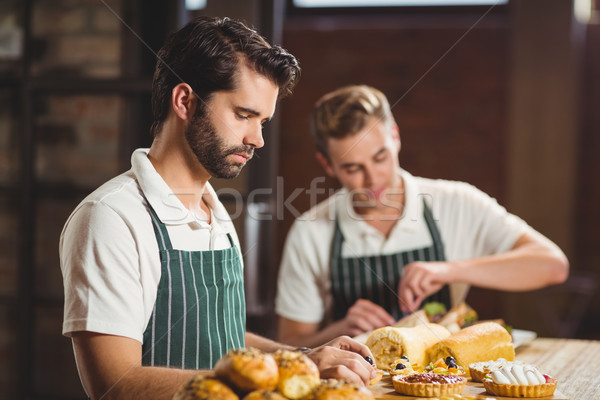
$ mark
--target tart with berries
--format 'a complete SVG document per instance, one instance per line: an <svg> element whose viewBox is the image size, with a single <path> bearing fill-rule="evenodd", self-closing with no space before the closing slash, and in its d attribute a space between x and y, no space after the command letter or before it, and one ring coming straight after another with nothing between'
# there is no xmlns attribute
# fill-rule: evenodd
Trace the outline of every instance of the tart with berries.
<svg viewBox="0 0 600 400"><path fill-rule="evenodd" d="M457 365L456 360L451 356L446 357L438 359L435 363L431 362L426 366L424 367L423 372L429 373L449 375L465 376L466 373L463 367Z"/></svg>
<svg viewBox="0 0 600 400"><path fill-rule="evenodd" d="M392 377L393 386L396 392L404 395L424 397L436 397L453 395L458 393L462 393L467 382L466 378L461 376L429 373L415 373L407 375L397 375Z"/></svg>
<svg viewBox="0 0 600 400"><path fill-rule="evenodd" d="M388 368L389 374L393 376L398 375L407 375L412 374L417 372L413 367L409 360L405 355L399 359L395 360Z"/></svg>
<svg viewBox="0 0 600 400"><path fill-rule="evenodd" d="M483 380L483 384L487 392L492 395L510 397L544 397L553 395L557 385L557 380L545 374L540 373L534 366L528 364L508 363L508 364L486 375Z"/></svg>

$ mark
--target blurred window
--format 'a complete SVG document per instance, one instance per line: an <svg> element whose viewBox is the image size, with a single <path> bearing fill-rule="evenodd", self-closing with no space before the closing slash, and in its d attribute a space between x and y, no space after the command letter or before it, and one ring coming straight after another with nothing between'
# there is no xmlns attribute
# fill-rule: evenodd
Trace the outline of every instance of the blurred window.
<svg viewBox="0 0 600 400"><path fill-rule="evenodd" d="M295 7L308 7L312 8L329 7L373 7L418 6L443 6L494 5L507 4L509 0L292 0Z"/></svg>

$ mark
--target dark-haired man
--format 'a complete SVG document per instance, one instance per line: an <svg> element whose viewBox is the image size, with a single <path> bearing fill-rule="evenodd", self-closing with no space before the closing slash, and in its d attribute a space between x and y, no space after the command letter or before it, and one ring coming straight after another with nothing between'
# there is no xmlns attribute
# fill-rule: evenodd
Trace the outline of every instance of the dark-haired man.
<svg viewBox="0 0 600 400"><path fill-rule="evenodd" d="M197 373L208 371L228 349L248 346L270 351L287 347L246 332L242 261L237 237L231 221L208 181L212 177L235 178L257 148L263 147L262 126L273 115L277 99L291 91L299 76L299 67L294 57L279 47L268 44L261 36L241 23L227 19L201 17L169 36L159 54L153 85L154 139L150 149L137 149L132 156L132 169L101 186L78 205L66 223L60 241L60 252L65 291L65 311L63 333L72 338L78 368L84 388L91 398L146 399L171 398L178 387ZM339 377L365 382L375 373L364 357L371 354L367 348L347 338L338 338L327 345L307 353L319 367L322 377Z"/></svg>

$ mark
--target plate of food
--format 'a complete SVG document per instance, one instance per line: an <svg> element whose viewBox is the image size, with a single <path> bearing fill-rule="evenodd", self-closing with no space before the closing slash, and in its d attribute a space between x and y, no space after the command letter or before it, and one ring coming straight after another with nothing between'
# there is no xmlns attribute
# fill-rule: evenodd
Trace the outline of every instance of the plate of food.
<svg viewBox="0 0 600 400"><path fill-rule="evenodd" d="M511 335L513 339L513 344L515 349L521 346L526 345L533 341L537 337L537 333L533 331L527 330L515 329L511 329Z"/></svg>

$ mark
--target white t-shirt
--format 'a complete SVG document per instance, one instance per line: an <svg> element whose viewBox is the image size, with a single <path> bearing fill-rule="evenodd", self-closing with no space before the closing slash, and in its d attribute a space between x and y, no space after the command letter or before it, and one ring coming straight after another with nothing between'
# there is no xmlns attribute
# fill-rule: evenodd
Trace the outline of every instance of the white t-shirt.
<svg viewBox="0 0 600 400"><path fill-rule="evenodd" d="M159 250L148 206L149 202L159 218L166 226L174 249L193 251L220 250L231 246L227 233L231 235L239 251L239 242L231 219L211 186L207 182L205 199L211 211L211 224L201 214L186 209L171 189L156 171L148 158L148 149L137 149L132 156L132 168L102 185L79 204L68 219L61 234L59 248L65 295L63 334L68 336L75 331L88 331L128 337L141 342L155 302L161 274Z"/></svg>
<svg viewBox="0 0 600 400"><path fill-rule="evenodd" d="M405 190L405 203L403 215L394 226L387 238L356 214L347 191L343 189L300 216L293 224L286 240L279 272L276 311L278 315L303 323L320 323L331 310L332 303L330 275L330 259L336 212L344 241L341 251L343 257L356 257L392 254L433 245L432 239L423 216L423 198L430 207L444 244L446 259L451 262L502 253L511 249L518 238L526 232L535 232L523 220L509 213L493 199L473 186L462 182L427 179L413 176L404 170L400 170ZM451 297L453 305L465 299L469 286L460 282L450 285Z"/></svg>

